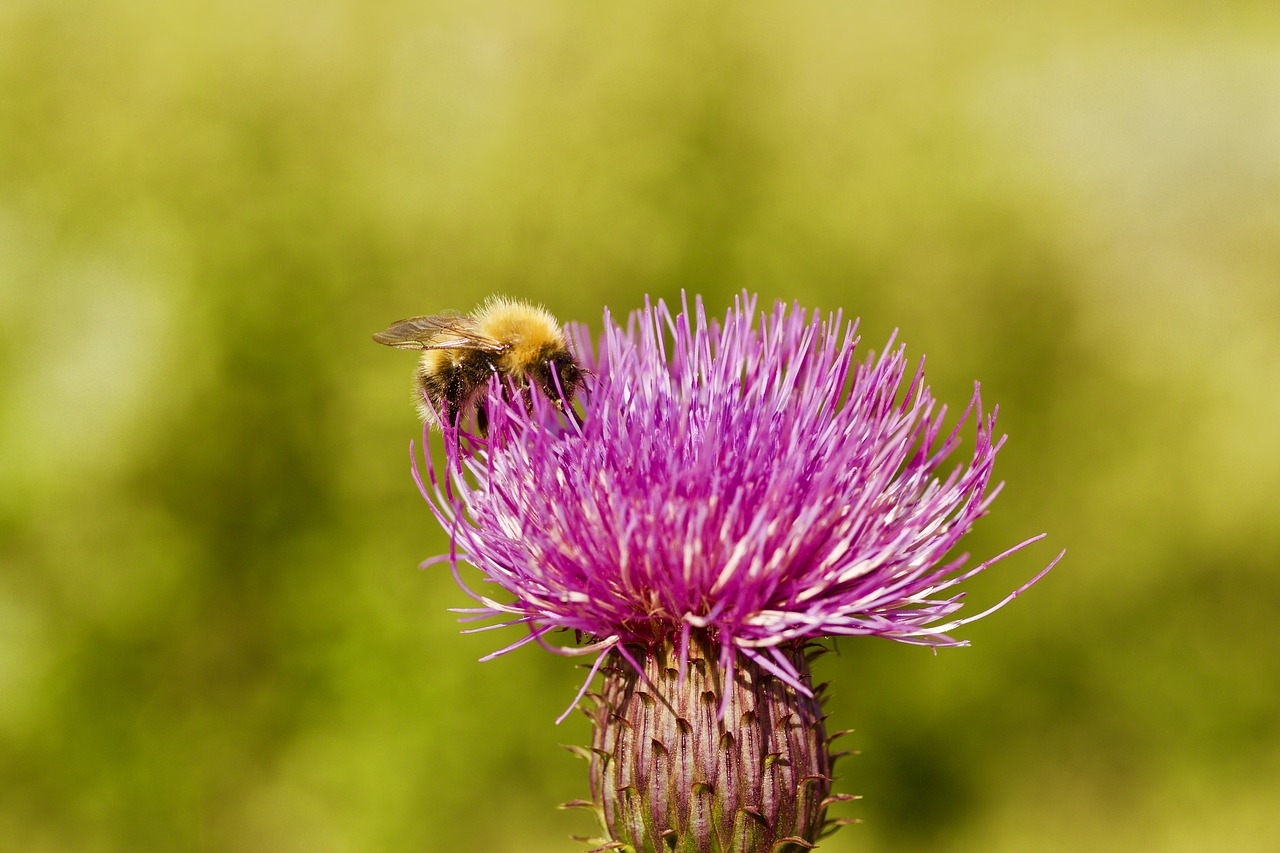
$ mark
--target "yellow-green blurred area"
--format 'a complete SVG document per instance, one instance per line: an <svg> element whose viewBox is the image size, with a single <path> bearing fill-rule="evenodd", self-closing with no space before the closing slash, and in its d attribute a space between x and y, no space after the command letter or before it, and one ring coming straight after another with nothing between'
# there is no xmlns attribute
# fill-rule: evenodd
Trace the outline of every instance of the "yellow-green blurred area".
<svg viewBox="0 0 1280 853"><path fill-rule="evenodd" d="M585 671L535 647L479 664L515 632L461 636L451 608L470 605L444 567L415 568L448 546L409 477L411 355L375 346L368 336L401 316L472 306L492 291L522 296L598 330L605 307L618 315L687 289L720 314L740 289L863 317L864 348L879 350L895 327L913 358L925 353L933 391L960 411L976 379L1010 437L996 469L1008 486L967 544L979 561L1043 530L1050 539L998 565L972 585L971 613L996 602L1066 547L1064 563L1000 614L960 630L973 647L937 653L880 640L846 641L816 669L831 684L830 727L852 729L836 790L865 797L833 813L863 820L821 845L827 851L1280 850L1280 449L1280 11L1274 3L785 3L391 2L4 2L0 11L0 848L5 851L569 851L595 829L591 815L554 806L587 795L586 767L557 745L587 741L585 717L554 725Z"/></svg>

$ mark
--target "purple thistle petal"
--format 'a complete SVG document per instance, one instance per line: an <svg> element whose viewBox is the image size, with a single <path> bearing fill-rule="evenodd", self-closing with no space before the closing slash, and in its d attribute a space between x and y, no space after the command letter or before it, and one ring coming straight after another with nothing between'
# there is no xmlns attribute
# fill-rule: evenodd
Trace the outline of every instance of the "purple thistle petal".
<svg viewBox="0 0 1280 853"><path fill-rule="evenodd" d="M588 648L562 647L565 654L598 654L592 673L613 647L629 661L624 645L677 640L685 651L691 629L706 630L721 644L721 669L730 673L739 652L796 689L804 689L779 648L826 636L871 635L927 645L961 645L947 632L998 609L1041 577L1042 572L992 609L957 620L964 593L949 591L999 560L1043 537L1034 537L966 571L967 555L947 558L1000 491L991 481L994 459L1005 439L994 436L996 412L984 413L978 386L952 430L944 432L946 406L934 404L920 361L909 375L904 348L891 339L880 357L855 360L856 324L782 305L756 315L756 298L743 293L721 320L709 320L699 298L675 314L662 302L632 314L623 327L608 317L595 347L580 326L571 329L575 352L589 376L579 397L583 416L562 418L542 396L504 395L495 378L488 400L488 439L445 431L446 466L440 479L428 456L426 481L415 464L414 479L439 522L451 535L450 555L429 561L468 562L512 598L503 604L458 582L481 606L464 612L526 626L529 635L492 655L503 653L559 629L574 631L594 642ZM975 445L968 462L943 470L968 421L976 425Z"/></svg>

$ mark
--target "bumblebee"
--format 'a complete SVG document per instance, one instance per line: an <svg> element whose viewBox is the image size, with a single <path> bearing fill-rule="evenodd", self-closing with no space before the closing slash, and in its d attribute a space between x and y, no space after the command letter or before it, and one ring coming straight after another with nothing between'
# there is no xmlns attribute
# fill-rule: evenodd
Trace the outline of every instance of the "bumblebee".
<svg viewBox="0 0 1280 853"><path fill-rule="evenodd" d="M415 397L420 416L433 427L456 426L473 413L478 434L486 435L488 423L485 401L490 378L496 374L521 389L537 388L563 412L574 417L571 403L585 373L572 354L561 324L546 310L523 301L494 296L469 315L453 312L407 318L392 324L385 331L373 334L373 340L384 345L422 352L416 374Z"/></svg>

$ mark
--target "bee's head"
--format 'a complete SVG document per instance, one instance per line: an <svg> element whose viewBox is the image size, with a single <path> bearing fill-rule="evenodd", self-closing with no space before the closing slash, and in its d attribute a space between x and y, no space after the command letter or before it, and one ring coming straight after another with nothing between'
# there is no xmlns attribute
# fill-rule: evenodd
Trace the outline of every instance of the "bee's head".
<svg viewBox="0 0 1280 853"><path fill-rule="evenodd" d="M572 401L582 381L583 372L581 368L568 352L554 354L545 360L539 361L529 372L530 382L541 390L546 397L563 412Z"/></svg>

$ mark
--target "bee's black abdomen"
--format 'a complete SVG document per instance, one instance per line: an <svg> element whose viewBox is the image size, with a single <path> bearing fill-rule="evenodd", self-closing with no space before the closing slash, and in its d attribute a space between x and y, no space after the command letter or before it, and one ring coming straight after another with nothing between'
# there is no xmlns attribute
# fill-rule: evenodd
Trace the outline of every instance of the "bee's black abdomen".
<svg viewBox="0 0 1280 853"><path fill-rule="evenodd" d="M487 430L487 418L478 410L483 407L476 404L477 399L482 399L487 390L487 384L493 370L485 354L478 352L465 352L458 355L446 356L447 360L433 369L419 368L418 375L420 388L435 410L435 415L444 426L460 426L459 421L471 408L477 408L477 426L480 434L484 435Z"/></svg>

